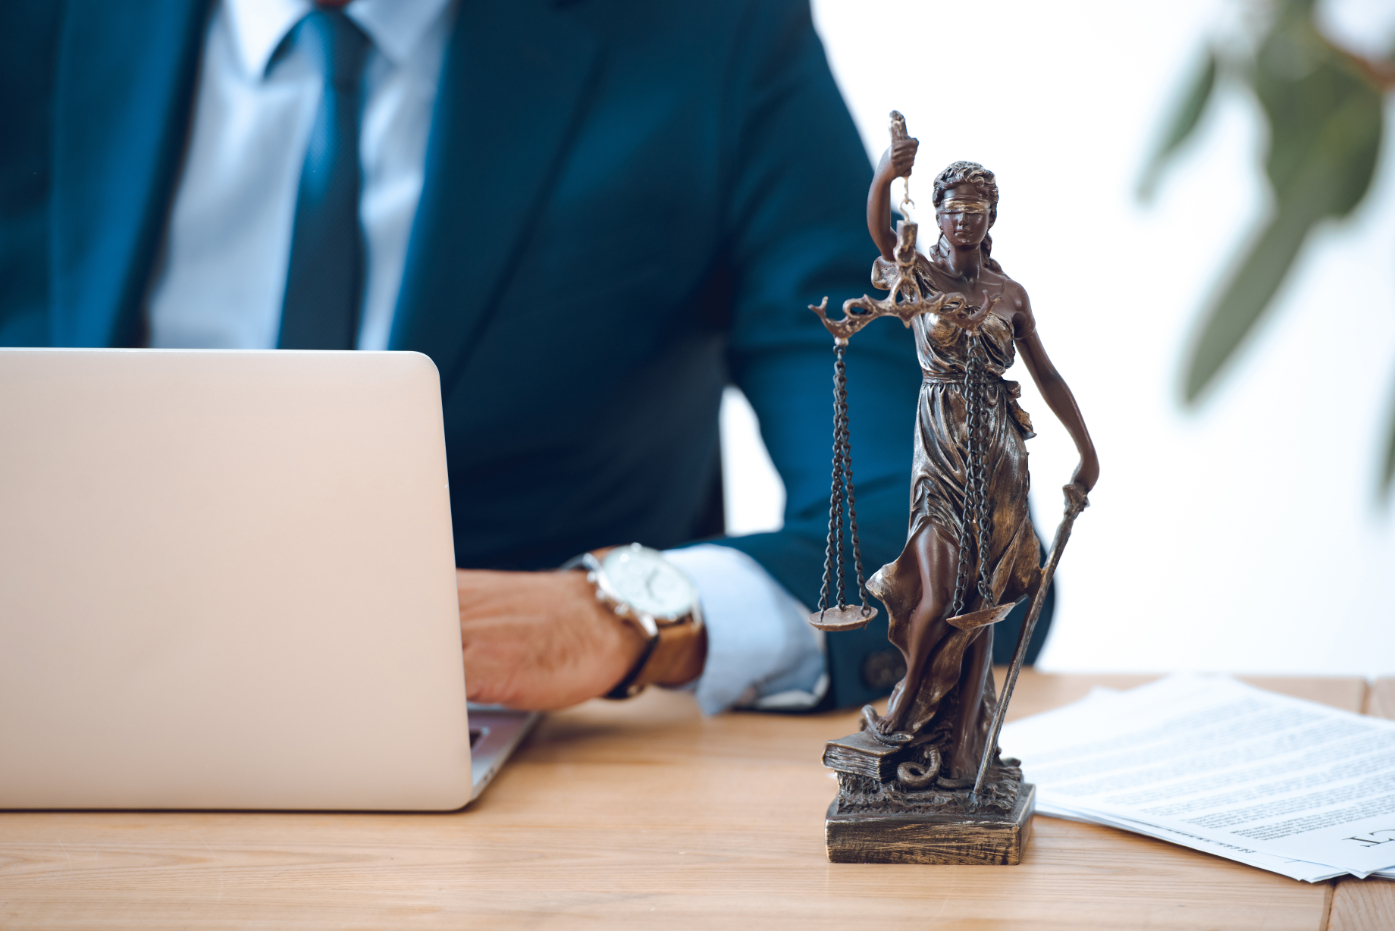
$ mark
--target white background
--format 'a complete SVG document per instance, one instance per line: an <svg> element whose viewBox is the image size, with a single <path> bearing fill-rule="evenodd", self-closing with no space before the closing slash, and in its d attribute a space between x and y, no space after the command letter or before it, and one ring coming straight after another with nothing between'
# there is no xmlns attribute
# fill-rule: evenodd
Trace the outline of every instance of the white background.
<svg viewBox="0 0 1395 931"><path fill-rule="evenodd" d="M1238 35L1239 0L948 3L937 0L814 0L815 17L834 71L873 159L887 145L887 112L898 108L921 143L910 194L928 206L933 175L954 159L974 159L997 173L1001 196L993 255L1030 292L1044 344L1079 401L1102 458L1102 477L1061 565L1057 620L1039 665L1044 669L1143 671L1194 669L1242 672L1395 675L1395 505L1377 499L1377 469L1395 399L1395 152L1389 151L1395 107L1387 107L1386 146L1375 185L1356 214L1315 234L1257 334L1195 410L1181 405L1181 364L1200 308L1269 207L1259 168L1265 131L1255 103L1245 90L1224 84L1194 139L1164 178L1152 205L1139 205L1133 193L1142 166L1207 37ZM746 532L778 526L784 495L763 453L749 407L731 390L723 415L731 529ZM1039 435L1030 444L1034 513L1048 538L1061 512L1060 492L1076 461L1073 446L1018 365L1016 372ZM1395 27L1395 2L1323 0L1326 28L1351 46L1374 52L1389 47Z"/></svg>

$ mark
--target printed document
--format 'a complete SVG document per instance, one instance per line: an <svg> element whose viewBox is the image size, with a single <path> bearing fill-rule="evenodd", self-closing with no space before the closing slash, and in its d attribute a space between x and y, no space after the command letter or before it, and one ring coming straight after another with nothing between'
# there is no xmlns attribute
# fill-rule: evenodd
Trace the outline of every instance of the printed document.
<svg viewBox="0 0 1395 931"><path fill-rule="evenodd" d="M1025 779L1038 786L1038 812L1136 831L1310 882L1348 873L1360 877L1395 869L1395 723L1261 690L1224 676L1177 675L1125 692L1098 690L1081 702L1006 725L1000 743L1005 754L1022 758Z"/></svg>

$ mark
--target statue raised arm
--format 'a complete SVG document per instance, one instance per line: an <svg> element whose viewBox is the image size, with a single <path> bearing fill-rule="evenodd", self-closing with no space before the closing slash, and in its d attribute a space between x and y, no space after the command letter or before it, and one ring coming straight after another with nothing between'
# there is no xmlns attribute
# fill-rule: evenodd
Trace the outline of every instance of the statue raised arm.
<svg viewBox="0 0 1395 931"><path fill-rule="evenodd" d="M883 155L869 193L867 216L869 229L882 254L873 267L872 282L877 288L891 292L884 299L874 299L867 295L843 301L843 320L830 320L827 316L827 297L818 305L808 305L836 340L843 342L878 317L895 316L908 328L916 315L931 314L963 329L974 330L990 313L999 296L995 295L977 308L960 292L939 292L925 297L915 267L926 260L916 249L917 225L905 219L898 221L894 238L890 231L890 185L897 176L909 179L919 141L906 135L904 119L898 112L892 111L892 145ZM911 203L907 197L902 203L903 209Z"/></svg>

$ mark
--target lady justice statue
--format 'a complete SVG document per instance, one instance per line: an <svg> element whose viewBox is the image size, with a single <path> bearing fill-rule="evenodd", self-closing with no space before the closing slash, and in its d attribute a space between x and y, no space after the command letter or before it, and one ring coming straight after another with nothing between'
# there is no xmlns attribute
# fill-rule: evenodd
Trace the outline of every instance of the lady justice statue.
<svg viewBox="0 0 1395 931"><path fill-rule="evenodd" d="M906 135L904 119L892 112L892 145L881 160L868 197L868 227L881 255L873 262L872 283L891 294L878 301L865 296L845 302L843 320L828 320L825 305L812 308L834 336L838 352L835 481L829 557L842 581L842 498L852 499L842 348L853 334L879 316L894 316L913 329L923 377L915 432L909 532L902 554L862 584L859 552L858 580L863 606L839 607L821 606L810 622L825 629L847 629L871 618L865 592L873 594L889 611L889 639L904 655L906 671L881 715L864 707L861 733L829 743L824 762L840 774L840 791L826 822L830 859L914 862L1017 862L1025 839L1033 798L1015 760L1002 761L995 747L1003 713L1051 573L1099 472L1096 453L1074 398L1045 352L1026 292L992 257L989 231L997 217L998 191L993 173L973 162L954 162L935 178L932 199L941 236L927 255L916 251L917 225L903 219L891 233L890 189L893 179L911 175L918 142ZM1045 568L1039 567L1039 545L1028 517L1027 439L1033 436L1031 420L1018 403L1019 385L1002 377L1017 354L1079 450L1080 462L1065 490L1067 512ZM1024 598L1034 599L1000 703L996 701L991 666L993 626Z"/></svg>

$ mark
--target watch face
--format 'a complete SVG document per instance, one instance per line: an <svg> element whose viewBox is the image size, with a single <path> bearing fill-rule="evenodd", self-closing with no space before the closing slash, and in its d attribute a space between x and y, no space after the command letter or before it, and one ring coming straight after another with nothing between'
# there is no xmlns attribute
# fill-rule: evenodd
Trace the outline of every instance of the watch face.
<svg viewBox="0 0 1395 931"><path fill-rule="evenodd" d="M613 597L630 605L635 611L653 616L657 621L672 621L687 615L696 603L698 596L693 585L679 569L666 561L658 551L636 545L615 549L603 559L601 578Z"/></svg>

